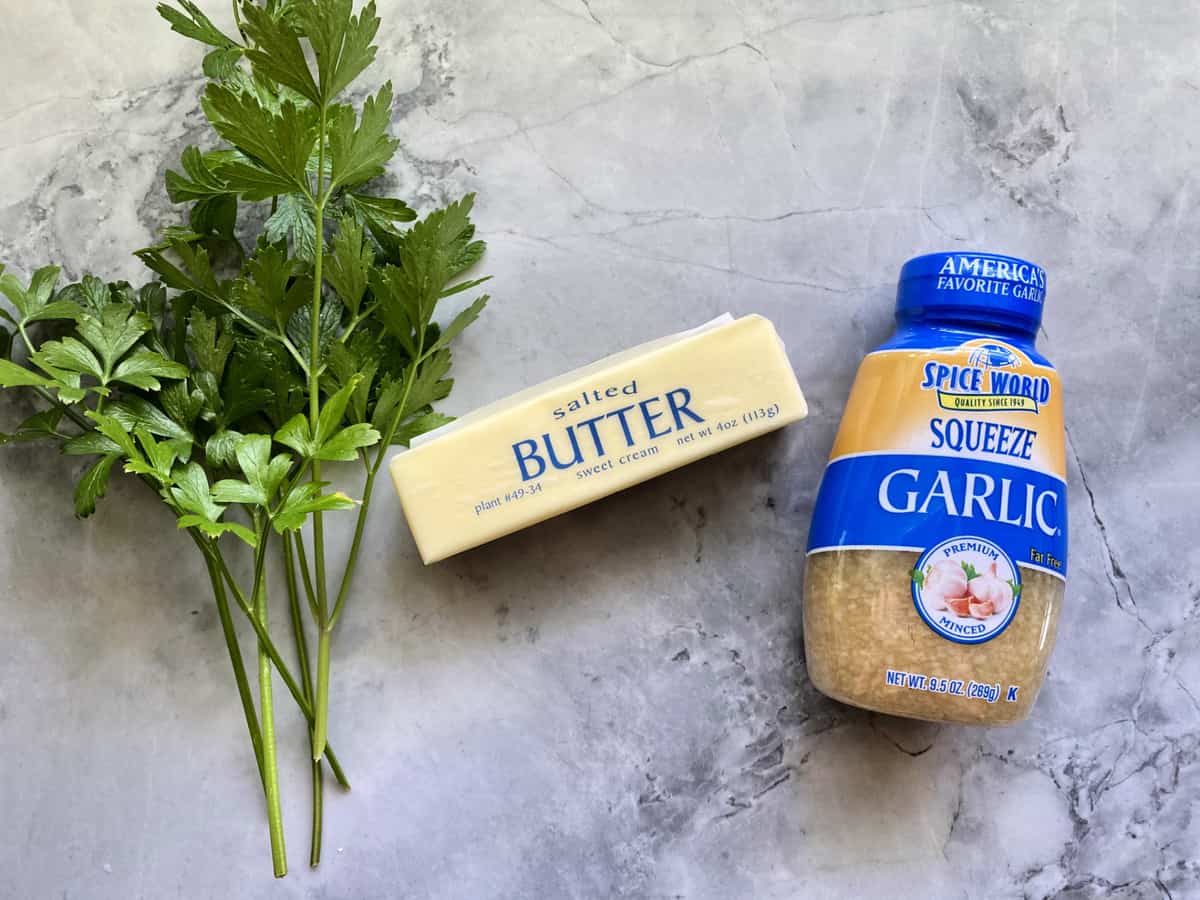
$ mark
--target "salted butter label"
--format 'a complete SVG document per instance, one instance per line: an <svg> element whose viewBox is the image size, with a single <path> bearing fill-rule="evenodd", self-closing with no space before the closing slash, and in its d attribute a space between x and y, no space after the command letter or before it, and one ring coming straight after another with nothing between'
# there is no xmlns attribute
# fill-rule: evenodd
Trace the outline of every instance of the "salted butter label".
<svg viewBox="0 0 1200 900"><path fill-rule="evenodd" d="M636 347L513 395L433 433L394 459L390 470L422 559L433 562L582 505L802 418L808 410L779 337L771 323L757 315L734 320L723 317L701 328Z"/></svg>

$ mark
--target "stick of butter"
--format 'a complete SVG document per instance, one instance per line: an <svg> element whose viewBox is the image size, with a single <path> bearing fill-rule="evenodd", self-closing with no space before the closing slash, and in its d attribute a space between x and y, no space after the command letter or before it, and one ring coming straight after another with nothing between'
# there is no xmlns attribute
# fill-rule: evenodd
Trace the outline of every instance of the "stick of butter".
<svg viewBox="0 0 1200 900"><path fill-rule="evenodd" d="M735 320L727 314L696 329L646 343L512 395L420 437L391 461L390 472L422 559L427 565L575 508L805 417L807 406L774 325L757 314Z"/></svg>

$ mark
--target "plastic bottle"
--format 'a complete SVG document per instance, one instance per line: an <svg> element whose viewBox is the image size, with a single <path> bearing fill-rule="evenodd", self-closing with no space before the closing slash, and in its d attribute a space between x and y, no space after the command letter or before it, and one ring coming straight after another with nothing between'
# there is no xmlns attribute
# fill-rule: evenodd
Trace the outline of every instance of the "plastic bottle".
<svg viewBox="0 0 1200 900"><path fill-rule="evenodd" d="M1055 368L1034 348L1047 286L1043 269L1023 260L983 252L922 255L904 264L897 294L895 335L868 355L860 366L817 498L809 540L804 592L805 647L809 673L816 688L839 701L895 715L976 724L1007 724L1027 716L1045 677L1064 591L1067 562L1067 515L1062 394Z"/></svg>

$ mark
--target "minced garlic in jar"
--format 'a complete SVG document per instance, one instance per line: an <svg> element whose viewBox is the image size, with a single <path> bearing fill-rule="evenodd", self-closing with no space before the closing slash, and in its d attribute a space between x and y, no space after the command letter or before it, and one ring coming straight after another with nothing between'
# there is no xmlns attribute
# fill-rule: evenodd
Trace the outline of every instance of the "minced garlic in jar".
<svg viewBox="0 0 1200 900"><path fill-rule="evenodd" d="M1045 272L1023 260L981 253L949 253L919 257L904 265L897 296L897 335L867 356L860 367L819 493L810 534L804 593L804 628L808 670L815 687L835 699L881 712L930 720L992 725L1015 722L1028 715L1045 676L1065 587L1067 536L1064 439L1061 390L1054 367L1033 347L1045 293Z"/></svg>

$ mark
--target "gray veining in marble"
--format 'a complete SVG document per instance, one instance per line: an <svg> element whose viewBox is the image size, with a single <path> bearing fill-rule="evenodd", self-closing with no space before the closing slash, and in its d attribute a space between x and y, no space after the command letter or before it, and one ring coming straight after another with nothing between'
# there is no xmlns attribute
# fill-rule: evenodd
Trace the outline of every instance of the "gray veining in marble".
<svg viewBox="0 0 1200 900"><path fill-rule="evenodd" d="M256 777L202 567L157 500L122 480L89 523L71 517L71 461L25 445L0 456L0 898L688 898L1200 898L1200 513L1200 186L1194 179L1200 139L1200 8L1171 0L995 0L912 3L899 0L383 0L382 51L373 75L395 80L402 153L392 172L402 192L425 205L475 189L496 301L458 353L458 386L446 408L457 413L637 341L729 312L761 312L778 323L814 412L807 422L490 546L425 570L389 493L374 507L364 569L335 645L333 732L356 789L327 799L326 862L308 871L305 739L297 717L281 712L286 823L293 874L273 883ZM960 246L1034 257L1052 276L1042 347L1063 371L1069 404L1072 547L1068 602L1047 687L1027 724L995 731L937 727L865 714L825 700L808 685L799 647L802 550L816 486L859 355L888 334L894 274L910 254ZM0 19L0 258L23 273L50 259L74 274L141 277L130 251L176 220L160 181L186 144L207 138L197 105L199 53L134 0L2 0Z"/></svg>

